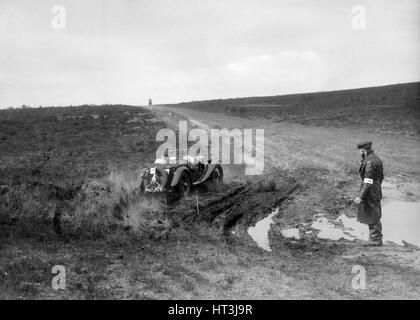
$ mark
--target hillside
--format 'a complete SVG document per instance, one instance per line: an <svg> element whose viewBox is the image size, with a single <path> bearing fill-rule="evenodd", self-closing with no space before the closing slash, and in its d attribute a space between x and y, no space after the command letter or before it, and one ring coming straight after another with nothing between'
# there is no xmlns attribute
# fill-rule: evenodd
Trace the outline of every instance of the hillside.
<svg viewBox="0 0 420 320"><path fill-rule="evenodd" d="M0 110L0 147L2 151L0 155L0 184L15 174L20 177L36 173L41 176L49 175L49 179L56 181L71 179L84 179L102 177L110 172L112 168L121 167L128 167L132 169L137 169L146 162L154 160L154 153L158 145L152 132L156 132L163 127L164 123L156 119L150 111L139 107L118 105L62 107L4 110Z"/></svg>
<svg viewBox="0 0 420 320"><path fill-rule="evenodd" d="M280 122L284 121L314 126L360 128L375 132L382 132L409 135L420 135L420 130L418 124L420 120L420 82L347 90L262 97L255 97L198 101L181 103L167 106L198 109L202 111L223 113L248 118L267 118Z"/></svg>

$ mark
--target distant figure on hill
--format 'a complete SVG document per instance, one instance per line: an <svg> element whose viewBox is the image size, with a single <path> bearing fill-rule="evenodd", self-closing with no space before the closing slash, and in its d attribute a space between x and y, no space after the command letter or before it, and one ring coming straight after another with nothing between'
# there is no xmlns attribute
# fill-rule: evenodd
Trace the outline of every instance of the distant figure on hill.
<svg viewBox="0 0 420 320"><path fill-rule="evenodd" d="M152 99L149 99L149 103L148 101L149 106L152 106Z"/></svg>

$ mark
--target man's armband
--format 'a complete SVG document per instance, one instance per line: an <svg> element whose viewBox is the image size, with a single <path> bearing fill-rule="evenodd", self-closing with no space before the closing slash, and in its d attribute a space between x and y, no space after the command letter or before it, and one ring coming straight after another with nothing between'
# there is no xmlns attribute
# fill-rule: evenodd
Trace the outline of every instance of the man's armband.
<svg viewBox="0 0 420 320"><path fill-rule="evenodd" d="M364 178L359 197L360 199L364 199L363 198L367 191L373 184L373 179L369 178Z"/></svg>
<svg viewBox="0 0 420 320"><path fill-rule="evenodd" d="M371 184L369 185L373 184L373 179L368 178L364 178L363 183L366 184Z"/></svg>

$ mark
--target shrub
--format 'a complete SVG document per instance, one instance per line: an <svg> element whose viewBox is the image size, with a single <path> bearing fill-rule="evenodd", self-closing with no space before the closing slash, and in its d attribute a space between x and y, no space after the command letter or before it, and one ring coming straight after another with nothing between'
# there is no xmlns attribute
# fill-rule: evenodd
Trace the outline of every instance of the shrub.
<svg viewBox="0 0 420 320"><path fill-rule="evenodd" d="M136 174L125 174L114 171L104 179L92 181L87 184L83 187L74 212L68 212L62 217L61 222L63 228L63 232L68 236L85 237L105 237L113 233L117 233L121 231L130 232L137 237L150 237L158 239L166 237L170 229L170 224L166 217L166 206L162 201L152 198L148 198L136 192L140 182Z"/></svg>
<svg viewBox="0 0 420 320"><path fill-rule="evenodd" d="M170 227L170 223L166 216L166 208L165 204L157 199L142 197L130 203L124 215L124 225L130 229L136 236L141 237L146 236L157 239L167 237Z"/></svg>

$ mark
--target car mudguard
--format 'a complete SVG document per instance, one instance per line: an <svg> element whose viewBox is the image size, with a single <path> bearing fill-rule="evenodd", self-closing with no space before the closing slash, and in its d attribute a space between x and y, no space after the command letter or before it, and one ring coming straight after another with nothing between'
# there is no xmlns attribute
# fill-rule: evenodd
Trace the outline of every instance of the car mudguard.
<svg viewBox="0 0 420 320"><path fill-rule="evenodd" d="M182 174L185 170L189 175L189 171L188 168L181 166L183 167L179 167L175 170L174 175L171 182L170 186L173 187L177 186L177 185Z"/></svg>
<svg viewBox="0 0 420 320"><path fill-rule="evenodd" d="M201 183L205 181L210 177L213 172L215 168L219 168L220 170L221 175L223 176L223 170L221 165L219 164L209 164L206 171L205 175L202 178L192 184L195 185L196 185Z"/></svg>

